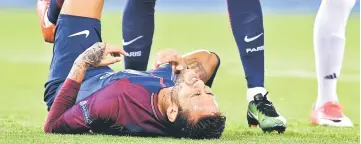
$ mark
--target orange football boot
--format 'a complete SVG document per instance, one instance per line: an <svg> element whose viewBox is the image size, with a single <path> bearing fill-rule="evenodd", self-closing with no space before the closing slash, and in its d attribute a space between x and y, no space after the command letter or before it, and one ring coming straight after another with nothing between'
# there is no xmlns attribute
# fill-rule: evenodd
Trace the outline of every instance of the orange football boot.
<svg viewBox="0 0 361 144"><path fill-rule="evenodd" d="M338 127L352 127L353 125L350 119L346 116L344 114L342 110L342 106L338 103L334 102L328 102L318 109L313 108L311 116L311 124L316 125L320 125Z"/></svg>
<svg viewBox="0 0 361 144"><path fill-rule="evenodd" d="M50 22L47 18L47 13L49 8L50 2L50 0L37 0L37 12L40 19L40 24L42 32L43 37L45 41L49 43L53 43L54 42L54 38L55 28L56 26Z"/></svg>

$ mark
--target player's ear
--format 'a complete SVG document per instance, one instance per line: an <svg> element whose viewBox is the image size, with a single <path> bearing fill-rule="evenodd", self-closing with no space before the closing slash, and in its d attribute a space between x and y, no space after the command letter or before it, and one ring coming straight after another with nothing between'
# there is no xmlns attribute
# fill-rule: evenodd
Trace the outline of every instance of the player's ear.
<svg viewBox="0 0 361 144"><path fill-rule="evenodd" d="M178 106L174 104L172 105L171 106L167 108L167 117L170 122L175 122L176 119L179 112L178 110L179 110Z"/></svg>

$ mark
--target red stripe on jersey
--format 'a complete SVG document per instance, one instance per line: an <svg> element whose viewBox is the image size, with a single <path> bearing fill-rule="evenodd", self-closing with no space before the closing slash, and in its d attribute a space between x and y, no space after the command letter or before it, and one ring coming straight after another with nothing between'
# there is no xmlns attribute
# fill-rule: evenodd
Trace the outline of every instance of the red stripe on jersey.
<svg viewBox="0 0 361 144"><path fill-rule="evenodd" d="M166 87L166 86L163 82L163 78L160 78L160 85L161 83L162 87Z"/></svg>
<svg viewBox="0 0 361 144"><path fill-rule="evenodd" d="M152 76L160 79L160 84L162 87L166 87L166 84L165 86L164 81L162 77L159 77L155 75L152 73L149 74Z"/></svg>

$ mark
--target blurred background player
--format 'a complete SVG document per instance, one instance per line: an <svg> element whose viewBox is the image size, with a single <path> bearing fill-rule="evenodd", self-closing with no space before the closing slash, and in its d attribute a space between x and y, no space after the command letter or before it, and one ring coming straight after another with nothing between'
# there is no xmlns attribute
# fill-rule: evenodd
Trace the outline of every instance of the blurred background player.
<svg viewBox="0 0 361 144"><path fill-rule="evenodd" d="M233 34L237 45L245 74L248 88L246 96L249 103L248 107L247 118L249 126L255 126L259 125L263 131L275 130L282 134L286 128L286 121L284 117L279 114L272 103L268 99L268 93L264 86L264 38L263 15L261 5L259 0L227 0L228 12Z"/></svg>
<svg viewBox="0 0 361 144"><path fill-rule="evenodd" d="M40 19L39 18L43 37L45 41L49 43L53 43L54 41L55 26L59 15L60 13L61 7L64 1L65 0L38 0L37 3L37 12ZM51 1L51 5L50 3Z"/></svg>
<svg viewBox="0 0 361 144"><path fill-rule="evenodd" d="M323 0L318 11L315 21L314 28L314 46L316 67L318 83L318 93L317 100L312 111L311 120L311 124L332 126L349 127L353 125L350 119L343 114L342 107L339 103L336 90L337 90L337 79L340 75L345 45L345 34L347 21L352 9L357 1L355 0Z"/></svg>
<svg viewBox="0 0 361 144"><path fill-rule="evenodd" d="M263 131L271 131L275 130L282 133L286 128L286 119L278 113L272 103L268 99L268 93L264 86L264 39L263 16L259 0L227 0L230 21L234 37L237 44L246 77L248 90L246 95L249 103L247 114L247 118L249 126L255 126L259 125ZM123 35L123 44L124 50L130 55L124 58L125 62L125 68L135 70L146 71L154 33L154 17L156 0L128 0L123 15L122 29ZM38 0L38 13L43 16L40 20L42 25L43 35L52 35L62 4L65 0ZM51 36L44 36L45 41L51 41Z"/></svg>
<svg viewBox="0 0 361 144"><path fill-rule="evenodd" d="M121 61L120 57L113 57L114 53L127 55L125 51L121 48L107 44L101 42L101 24L100 19L103 6L103 0L65 0L57 24L54 46L54 50L50 68L48 81L46 84L45 99L50 110L43 130L48 133L60 133L71 134L91 132L95 133L119 135L154 136L165 136L184 137L197 139L212 138L219 138L224 131L226 118L220 112L214 96L207 84L213 79L221 61L216 54L205 51L198 51L182 56L174 50L165 50L157 54L155 59L154 70L146 72L130 70L119 71L115 73L107 65ZM173 79L174 73L180 74ZM161 67L164 63L169 65Z"/></svg>

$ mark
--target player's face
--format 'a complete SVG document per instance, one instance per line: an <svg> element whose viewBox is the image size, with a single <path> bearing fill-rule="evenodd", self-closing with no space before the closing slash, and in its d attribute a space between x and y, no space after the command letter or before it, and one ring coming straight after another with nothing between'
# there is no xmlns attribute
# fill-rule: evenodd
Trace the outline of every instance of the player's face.
<svg viewBox="0 0 361 144"><path fill-rule="evenodd" d="M218 106L215 100L215 96L214 95L209 87L205 85L203 81L199 79L194 70L187 69L181 74L176 83L175 89L176 88L179 105L181 106L184 111L188 111L189 117L190 115L190 120L195 121L202 117L212 115L220 113L219 112Z"/></svg>

